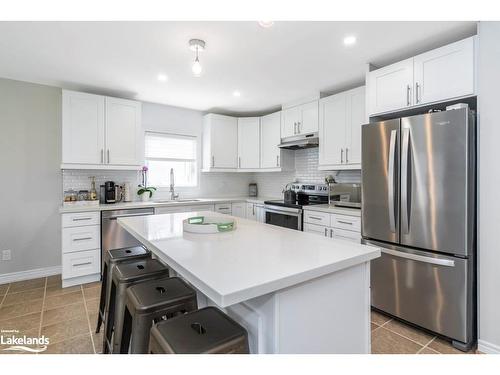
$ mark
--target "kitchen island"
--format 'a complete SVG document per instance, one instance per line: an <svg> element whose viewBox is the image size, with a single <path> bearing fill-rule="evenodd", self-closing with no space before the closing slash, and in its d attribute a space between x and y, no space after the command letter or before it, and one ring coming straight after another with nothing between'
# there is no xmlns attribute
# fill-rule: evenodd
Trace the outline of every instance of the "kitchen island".
<svg viewBox="0 0 500 375"><path fill-rule="evenodd" d="M152 251L154 255L196 288L198 292L199 307L210 305L218 306L248 330L251 353L370 353L370 261L380 256L379 248L337 240L333 241L316 235L233 217L237 223L235 231L212 234L196 234L183 232L182 221L191 216L221 216L209 211L122 218L118 219L118 223Z"/></svg>

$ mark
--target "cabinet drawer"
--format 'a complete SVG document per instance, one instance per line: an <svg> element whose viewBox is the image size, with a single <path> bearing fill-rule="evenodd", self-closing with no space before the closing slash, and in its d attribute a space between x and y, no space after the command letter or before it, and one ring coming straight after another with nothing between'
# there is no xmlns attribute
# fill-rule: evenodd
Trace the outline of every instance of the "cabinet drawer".
<svg viewBox="0 0 500 375"><path fill-rule="evenodd" d="M100 212L81 212L77 213L70 213L62 214L62 228L71 227L96 225L100 225Z"/></svg>
<svg viewBox="0 0 500 375"><path fill-rule="evenodd" d="M333 228L331 230L331 234L332 238L337 239L351 241L356 243L360 243L361 241L361 237L359 232L355 232L341 229Z"/></svg>
<svg viewBox="0 0 500 375"><path fill-rule="evenodd" d="M304 213L304 222L313 224L326 226L330 226L330 215L331 214L322 212L305 210Z"/></svg>
<svg viewBox="0 0 500 375"><path fill-rule="evenodd" d="M231 203L226 203L228 204L215 204L215 212L224 213L222 214L227 214L231 215L232 212Z"/></svg>
<svg viewBox="0 0 500 375"><path fill-rule="evenodd" d="M329 228L324 226L317 225L308 223L304 223L304 232L317 234L323 236L328 237L329 235Z"/></svg>
<svg viewBox="0 0 500 375"><path fill-rule="evenodd" d="M62 278L67 279L75 277L78 277L95 274L100 272L100 249L95 249L91 250L76 252L67 254L63 254L62 261Z"/></svg>
<svg viewBox="0 0 500 375"><path fill-rule="evenodd" d="M70 253L80 251L93 249L100 248L100 225L95 225L93 226L86 226L80 227L64 228L62 232L62 247L63 253Z"/></svg>
<svg viewBox="0 0 500 375"><path fill-rule="evenodd" d="M331 214L331 226L335 228L348 230L350 231L361 232L361 218L359 217L347 216L343 215Z"/></svg>

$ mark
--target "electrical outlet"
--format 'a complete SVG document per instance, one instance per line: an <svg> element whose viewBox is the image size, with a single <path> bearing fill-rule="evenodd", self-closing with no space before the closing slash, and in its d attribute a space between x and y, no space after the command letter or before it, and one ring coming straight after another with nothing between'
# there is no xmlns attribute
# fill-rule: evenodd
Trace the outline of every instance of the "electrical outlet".
<svg viewBox="0 0 500 375"><path fill-rule="evenodd" d="M8 250L3 250L2 253L2 261L10 261L12 259L11 255L11 251L10 249Z"/></svg>

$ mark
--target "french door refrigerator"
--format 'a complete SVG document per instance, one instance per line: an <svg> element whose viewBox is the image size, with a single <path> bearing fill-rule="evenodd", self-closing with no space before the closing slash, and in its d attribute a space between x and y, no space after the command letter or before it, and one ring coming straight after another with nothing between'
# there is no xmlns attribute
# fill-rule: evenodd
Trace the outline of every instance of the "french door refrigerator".
<svg viewBox="0 0 500 375"><path fill-rule="evenodd" d="M475 254L476 210L475 187L476 182L475 165L475 125L473 113L463 108L367 124L362 127L362 230L363 242L381 247L383 255L371 263L371 282L372 306L380 310L451 339L454 346L462 350L468 350L476 340L475 315Z"/></svg>

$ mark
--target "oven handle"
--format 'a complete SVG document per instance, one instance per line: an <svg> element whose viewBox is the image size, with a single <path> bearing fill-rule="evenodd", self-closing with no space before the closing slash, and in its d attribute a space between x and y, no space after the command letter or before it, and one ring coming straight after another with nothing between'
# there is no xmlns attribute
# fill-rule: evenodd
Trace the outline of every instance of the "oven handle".
<svg viewBox="0 0 500 375"><path fill-rule="evenodd" d="M290 216L299 217L302 215L302 212L295 212L280 210L271 209L267 207L265 207L265 212L268 212L273 213L286 215Z"/></svg>

